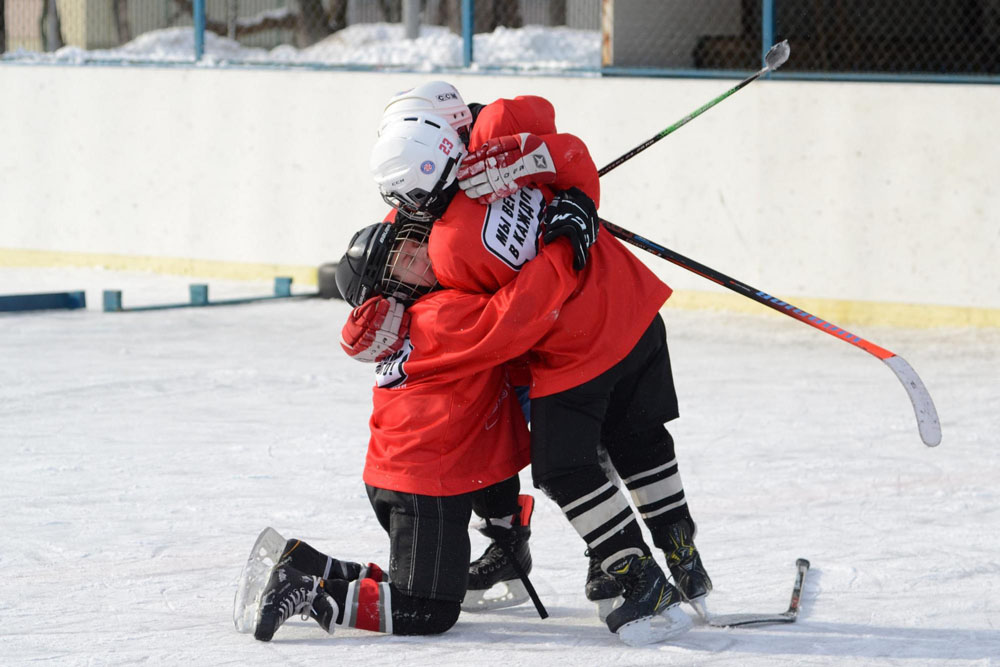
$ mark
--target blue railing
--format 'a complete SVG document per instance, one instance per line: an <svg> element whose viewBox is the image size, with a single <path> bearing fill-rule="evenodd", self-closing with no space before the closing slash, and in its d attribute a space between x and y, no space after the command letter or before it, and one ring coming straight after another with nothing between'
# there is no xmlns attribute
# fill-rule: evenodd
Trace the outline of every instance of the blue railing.
<svg viewBox="0 0 1000 667"><path fill-rule="evenodd" d="M446 57L436 60L432 67L404 58L391 63L351 61L347 58L271 57L269 52L220 56L207 29L220 23L209 19L207 0L191 0L193 40L193 53L182 50L165 57L158 53L73 49L68 53L38 53L45 50L0 54L3 63L119 65L164 67L189 65L263 69L451 72L472 71L488 74L552 74L568 76L596 76L703 78L742 78L759 67L757 63L774 43L788 38L793 54L787 66L766 76L789 80L963 83L1000 83L1000 37L981 21L959 15L959 0L943 0L937 4L922 3L924 14L911 17L903 0L866 4L858 0L813 4L809 14L796 3L774 0L740 4L740 28L733 28L734 15L700 14L671 33L663 28L664 15L633 17L627 29L615 24L612 64L602 66L597 44L604 36L594 29L602 23L601 5L592 1L584 14L573 23L595 38L585 49L552 65L515 62L485 55L481 48L489 34L474 34L477 24L475 0L460 0L461 15L451 27L461 35L460 52L455 38ZM688 14L702 11L699 4L673 6ZM166 26L184 30L181 23ZM932 27L945 20L945 28ZM617 50L623 43L627 48L620 54ZM372 21L355 19L361 25ZM478 43L481 53L473 52Z"/></svg>

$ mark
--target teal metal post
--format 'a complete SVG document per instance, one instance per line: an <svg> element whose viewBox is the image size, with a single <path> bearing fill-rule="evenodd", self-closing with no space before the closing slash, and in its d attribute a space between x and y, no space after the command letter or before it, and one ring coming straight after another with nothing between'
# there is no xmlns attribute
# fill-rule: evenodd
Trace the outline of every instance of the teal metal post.
<svg viewBox="0 0 1000 667"><path fill-rule="evenodd" d="M208 284L189 284L190 305L195 306L204 306L208 305Z"/></svg>
<svg viewBox="0 0 1000 667"><path fill-rule="evenodd" d="M291 286L294 279L290 277L276 277L274 280L274 297L291 297Z"/></svg>
<svg viewBox="0 0 1000 667"><path fill-rule="evenodd" d="M206 13L205 0L193 0L194 39L195 60L200 62L204 53L204 37L206 25Z"/></svg>
<svg viewBox="0 0 1000 667"><path fill-rule="evenodd" d="M764 57L774 44L775 36L774 0L762 0L761 17L762 42L761 61L762 66L767 64L764 61ZM768 72L767 77L770 77L770 72Z"/></svg>
<svg viewBox="0 0 1000 667"><path fill-rule="evenodd" d="M119 312L123 310L122 305L122 292L119 290L103 290L103 312Z"/></svg>
<svg viewBox="0 0 1000 667"><path fill-rule="evenodd" d="M473 59L474 13L474 0L462 0L462 26L463 48L463 66L467 68L471 66Z"/></svg>

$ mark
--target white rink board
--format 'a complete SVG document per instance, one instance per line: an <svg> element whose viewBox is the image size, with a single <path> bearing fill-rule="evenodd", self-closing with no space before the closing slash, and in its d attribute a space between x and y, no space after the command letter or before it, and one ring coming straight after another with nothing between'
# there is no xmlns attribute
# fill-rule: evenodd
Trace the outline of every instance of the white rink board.
<svg viewBox="0 0 1000 667"><path fill-rule="evenodd" d="M604 178L601 212L606 218L774 295L1000 309L999 150L1000 91L996 86L757 81ZM429 75L179 68L20 66L0 65L0 126L6 128L0 158L0 248L313 266L338 259L354 229L382 217L385 209L367 172L367 160L383 102L394 92L429 79ZM734 85L734 80L622 79L451 75L468 101L529 93L545 95L556 104L559 127L583 137L600 167ZM649 262L675 288L706 289L706 281L653 258Z"/></svg>

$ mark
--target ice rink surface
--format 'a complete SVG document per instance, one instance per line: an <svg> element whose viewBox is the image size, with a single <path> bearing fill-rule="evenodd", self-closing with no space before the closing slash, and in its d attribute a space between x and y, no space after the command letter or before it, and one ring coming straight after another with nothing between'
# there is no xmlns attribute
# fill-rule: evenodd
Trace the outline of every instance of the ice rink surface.
<svg viewBox="0 0 1000 667"><path fill-rule="evenodd" d="M812 560L797 624L725 631L701 626L669 644L628 648L606 630L583 595L584 546L552 502L535 492L532 580L552 616L541 621L530 606L461 617L453 630L440 637L406 638L343 630L327 637L312 621L291 620L268 645L234 631L231 612L236 580L255 536L267 524L342 558L387 565L387 541L370 509L361 480L370 407L371 369L345 357L336 342L348 308L342 301L294 300L242 306L112 314L99 313L101 289L123 289L125 306L186 301L189 279L91 269L0 269L0 293L88 289L87 311L0 315L0 567L0 663L65 665L548 665L993 665L1000 660L1000 331L848 327L909 360L927 385L940 414L944 442L932 450L921 443L907 395L891 372L873 356L765 308L758 317L664 309L683 416L670 424L692 513L699 524L698 545L716 586L708 601L714 613L785 610L797 556ZM271 285L210 281L212 298L267 295ZM486 540L474 534L473 550L479 554Z"/></svg>

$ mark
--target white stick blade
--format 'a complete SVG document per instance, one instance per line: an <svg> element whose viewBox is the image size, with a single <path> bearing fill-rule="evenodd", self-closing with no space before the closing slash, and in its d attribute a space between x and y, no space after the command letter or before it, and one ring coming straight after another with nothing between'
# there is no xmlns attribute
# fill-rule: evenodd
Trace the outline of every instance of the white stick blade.
<svg viewBox="0 0 1000 667"><path fill-rule="evenodd" d="M913 406L918 424L918 428L922 441L929 447L937 446L941 441L942 435L938 416L933 402L929 393L914 369L901 357L895 355L884 360L903 385L907 392Z"/></svg>
<svg viewBox="0 0 1000 667"><path fill-rule="evenodd" d="M765 63L770 70L775 70L782 66L788 59L790 55L790 47L787 40L786 40L772 46L765 56Z"/></svg>
<svg viewBox="0 0 1000 667"><path fill-rule="evenodd" d="M739 613L724 615L713 616L709 618L708 624L713 627L735 627L752 625L775 624L781 623L782 624L792 623L796 620L794 616L784 613L768 614Z"/></svg>

